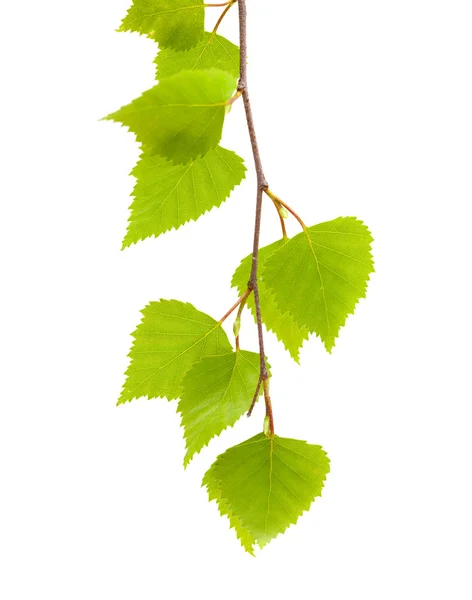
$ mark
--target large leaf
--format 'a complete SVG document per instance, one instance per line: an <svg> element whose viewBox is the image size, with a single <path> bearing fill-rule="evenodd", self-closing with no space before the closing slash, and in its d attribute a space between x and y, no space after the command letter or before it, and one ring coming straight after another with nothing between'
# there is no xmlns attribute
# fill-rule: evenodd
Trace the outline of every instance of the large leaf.
<svg viewBox="0 0 472 600"><path fill-rule="evenodd" d="M192 47L200 41L204 32L204 0L134 0L120 27L119 31L132 31L147 35L157 41L162 48L168 47L180 50L185 50Z"/></svg>
<svg viewBox="0 0 472 600"><path fill-rule="evenodd" d="M204 358L189 370L183 380L181 399L177 408L182 415L182 423L185 433L187 451L184 460L184 466L188 465L194 454L200 451L210 440L235 423L250 408L259 379L260 371L260 359L258 354L240 350L220 356L212 356Z"/></svg>
<svg viewBox="0 0 472 600"><path fill-rule="evenodd" d="M221 325L209 316L199 311L193 305L175 300L162 300L148 304L142 311L143 319L133 334L134 341L130 354L131 362L126 372L127 377L118 404L144 396L151 398L164 397L170 400L178 398L182 390L182 380L187 371L197 362L207 356L226 354L232 351L231 345Z"/></svg>
<svg viewBox="0 0 472 600"><path fill-rule="evenodd" d="M246 528L242 524L239 518L234 515L230 507L221 497L220 483L215 477L215 462L206 473L202 482L202 487L206 486L208 491L209 501L216 500L219 510L221 516L228 516L230 527L235 529L236 535L244 549L249 553L254 556L254 545L256 541Z"/></svg>
<svg viewBox="0 0 472 600"><path fill-rule="evenodd" d="M226 71L236 78L239 76L239 48L224 37L212 32L205 32L202 40L194 47L186 51L178 51L171 49L165 49L160 50L155 60L156 68L156 78L159 80L185 70L205 69L216 68Z"/></svg>
<svg viewBox="0 0 472 600"><path fill-rule="evenodd" d="M137 179L133 192L134 198L130 208L131 211L127 233L122 244L125 247L151 236L157 236L173 228L177 228L190 220L195 220L212 208L220 206L230 194L233 189L244 179L246 169L242 159L233 152L219 146L202 157L185 165L174 165L162 157L143 154L132 173Z"/></svg>
<svg viewBox="0 0 472 600"><path fill-rule="evenodd" d="M263 278L267 288L274 296L279 310L283 313L289 312L299 325L320 336L329 353L332 349L340 329L344 325L348 315L353 313L358 300L365 296L369 276L373 271L373 262L371 252L371 243L373 239L367 227L359 220L354 217L341 217L334 220L310 227L292 238L278 250L270 255L265 262Z"/></svg>
<svg viewBox="0 0 472 600"><path fill-rule="evenodd" d="M247 530L261 548L291 525L296 523L300 515L309 509L315 497L320 496L329 467L329 459L321 446L312 445L302 441L275 436L267 438L263 433L258 435L228 450L219 456L205 476L203 483L207 486L210 500L215 499L223 512L229 507L232 515L238 518L237 525Z"/></svg>
<svg viewBox="0 0 472 600"><path fill-rule="evenodd" d="M259 290L262 320L268 330L273 331L289 352L294 360L299 362L299 349L308 338L309 332L307 328L299 326L290 313L283 313L279 310L274 297L267 289L264 281L265 265L267 258L274 252L282 247L287 241L281 240L259 249ZM252 266L252 254L244 258L234 273L232 280L232 286L237 288L241 296L246 289ZM247 304L256 320L255 306L252 294L248 299Z"/></svg>
<svg viewBox="0 0 472 600"><path fill-rule="evenodd" d="M138 98L106 118L123 124L136 134L137 140L145 145L150 155L158 154L178 163L184 164L205 154L210 150L216 148L221 138L227 103L236 88L236 79L227 72L217 69L208 70L183 71L165 79Z"/></svg>

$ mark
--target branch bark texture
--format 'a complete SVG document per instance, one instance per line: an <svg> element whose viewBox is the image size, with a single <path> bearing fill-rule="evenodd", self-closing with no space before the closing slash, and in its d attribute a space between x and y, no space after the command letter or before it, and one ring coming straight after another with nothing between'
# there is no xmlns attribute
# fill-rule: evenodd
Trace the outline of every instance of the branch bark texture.
<svg viewBox="0 0 472 600"><path fill-rule="evenodd" d="M253 291L254 297L259 343L260 363L260 374L261 380L264 384L264 393L266 408L266 413L269 419L270 436L274 435L274 424L268 382L268 373L265 355L260 301L258 285L258 273L259 251L263 195L268 186L264 173L256 135L253 114L248 90L247 69L247 17L246 0L238 0L240 44L240 74L238 89L242 94L248 129L257 177L256 208L252 262L252 267L248 287Z"/></svg>

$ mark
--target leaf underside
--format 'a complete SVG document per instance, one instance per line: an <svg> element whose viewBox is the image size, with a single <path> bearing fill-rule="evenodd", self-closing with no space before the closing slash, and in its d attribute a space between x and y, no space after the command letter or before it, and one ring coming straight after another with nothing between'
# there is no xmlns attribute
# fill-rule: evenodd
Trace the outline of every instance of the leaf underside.
<svg viewBox="0 0 472 600"><path fill-rule="evenodd" d="M306 327L300 327L289 312L283 313L279 310L274 297L268 290L263 278L266 259L274 252L282 247L287 241L281 240L259 249L259 291L262 319L267 329L275 333L295 361L299 363L299 350L310 334ZM232 286L237 288L239 294L242 295L246 289L252 265L252 254L244 258L236 270L232 279ZM252 295L248 299L247 303L256 321L256 316L254 299Z"/></svg>
<svg viewBox="0 0 472 600"><path fill-rule="evenodd" d="M209 500L215 499L222 514L229 514L238 520L233 524L240 540L245 528L247 534L244 538L244 548L253 539L261 548L278 535L284 532L290 525L295 524L302 513L309 509L315 497L320 496L329 467L329 459L321 446L312 445L302 441L276 436L268 439L263 433L231 448L221 454L207 472L203 480L209 494Z"/></svg>
<svg viewBox="0 0 472 600"><path fill-rule="evenodd" d="M134 199L130 207L131 212L127 232L123 242L123 248L152 236L157 236L174 228L178 228L190 220L195 220L214 207L219 207L229 196L232 190L244 180L246 169L242 159L233 152L219 146L204 156L184 165L174 165L162 157L143 154L132 172L137 181L133 191Z"/></svg>
<svg viewBox="0 0 472 600"><path fill-rule="evenodd" d="M304 327L321 338L328 352L333 348L340 329L344 325L348 315L353 313L359 299L365 297L369 276L374 270L371 248L372 237L367 227L359 220L354 217L340 217L334 220L309 227L303 232L295 236L268 257L265 262L262 277L267 288L274 296L277 306L283 314L288 313L293 317L300 327Z"/></svg>
<svg viewBox="0 0 472 600"><path fill-rule="evenodd" d="M248 411L251 405L259 378L260 370L260 361L259 354L242 350L219 356L211 356L204 358L190 369L184 377L182 385L183 389L178 409L182 416L182 426L184 427L187 451L184 460L184 466L188 465L194 454L199 452L214 437L218 435L226 428L234 425L241 416Z"/></svg>
<svg viewBox="0 0 472 600"><path fill-rule="evenodd" d="M163 48L172 48L178 50L187 50L199 42L202 38L204 31L204 0L134 0L118 31L131 31L146 35L155 40Z"/></svg>
<svg viewBox="0 0 472 600"><path fill-rule="evenodd" d="M105 118L121 123L135 133L136 139L146 147L146 152L152 155L160 155L177 164L185 164L205 154L217 146L221 138L227 103L236 88L236 79L227 72L217 69L208 70L183 71L165 79L133 101Z"/></svg>
<svg viewBox="0 0 472 600"><path fill-rule="evenodd" d="M177 399L181 394L183 377L193 364L205 357L226 354L233 350L221 325L209 316L199 311L193 305L175 300L161 300L148 304L142 311L143 319L133 334L134 340L129 356L131 361L126 373L126 380L118 404L121 404L139 397Z"/></svg>
<svg viewBox="0 0 472 600"><path fill-rule="evenodd" d="M215 33L205 32L201 41L194 47L186 51L177 51L172 49L162 48L155 59L156 71L156 79L160 80L173 75L184 70L206 69L217 68L229 73L235 78L239 77L239 67L240 63L239 54L239 48L224 37Z"/></svg>

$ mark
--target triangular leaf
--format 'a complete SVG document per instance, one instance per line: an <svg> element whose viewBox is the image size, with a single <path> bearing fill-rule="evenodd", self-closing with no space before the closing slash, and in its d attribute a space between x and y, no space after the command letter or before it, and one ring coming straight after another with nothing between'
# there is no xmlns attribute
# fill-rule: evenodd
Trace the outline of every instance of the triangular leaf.
<svg viewBox="0 0 472 600"><path fill-rule="evenodd" d="M215 462L206 473L202 482L202 487L206 486L208 491L209 501L216 500L219 510L221 516L228 516L230 527L235 529L236 535L244 549L254 557L254 548L255 540L246 528L242 524L239 518L232 513L231 508L221 499L221 491L219 485L219 481L214 477Z"/></svg>
<svg viewBox="0 0 472 600"><path fill-rule="evenodd" d="M228 427L233 426L240 417L249 410L260 377L260 359L258 354L241 350L224 355L206 357L192 367L185 376L182 383L183 389L177 410L182 414L182 423L185 433L187 451L184 460L184 466L188 465L194 454L199 452L214 437Z"/></svg>
<svg viewBox="0 0 472 600"><path fill-rule="evenodd" d="M289 312L299 325L320 336L329 353L332 349L340 329L344 325L348 315L353 313L358 300L364 297L370 273L374 271L371 250L371 243L373 239L367 227L359 220L354 217L341 217L334 220L309 227L301 233L290 239L285 245L268 257L265 263L263 277L267 288L274 296L279 310L284 313Z"/></svg>
<svg viewBox="0 0 472 600"><path fill-rule="evenodd" d="M216 68L226 71L236 78L239 76L239 48L224 37L212 32L205 32L202 40L194 47L186 51L178 51L170 49L164 49L160 50L155 60L156 68L156 78L159 80L185 70L205 69Z"/></svg>
<svg viewBox="0 0 472 600"><path fill-rule="evenodd" d="M204 32L204 0L134 0L126 16L123 20L119 30L136 32L147 35L158 42L161 47L168 47L180 50L185 50L192 47L200 41Z"/></svg>
<svg viewBox="0 0 472 600"><path fill-rule="evenodd" d="M287 240L281 240L259 249L259 291L262 319L267 329L273 331L289 352L294 360L299 362L299 349L308 338L309 333L307 328L299 326L290 313L283 314L278 308L273 295L268 291L264 281L265 262L270 255L285 244ZM241 296L246 289L252 265L252 254L243 259L232 278L232 286L237 288ZM247 304L256 320L255 306L252 294L248 299Z"/></svg>
<svg viewBox="0 0 472 600"><path fill-rule="evenodd" d="M121 404L146 395L149 399L160 397L171 400L179 397L182 390L182 380L187 371L203 357L230 353L232 349L228 339L220 324L209 316L199 311L193 305L175 300L162 300L148 304L142 311L143 319L133 334L134 342L130 352L131 362L126 372L127 377L118 404Z"/></svg>
<svg viewBox="0 0 472 600"><path fill-rule="evenodd" d="M234 188L244 179L246 169L242 159L233 152L219 146L202 157L185 165L174 165L162 157L143 154L132 173L137 179L133 192L134 200L130 207L131 213L127 233L122 244L125 247L151 236L157 236L173 228L177 228L190 220L195 220L212 208L220 206L226 199Z"/></svg>
<svg viewBox="0 0 472 600"><path fill-rule="evenodd" d="M290 525L295 524L303 512L309 509L315 497L320 496L329 467L329 459L321 446L312 445L302 441L275 436L267 438L263 433L258 435L228 450L219 456L205 476L204 481L209 491L209 499L215 499L220 506L229 507L232 515L236 516L240 525L245 528L261 547L286 530Z"/></svg>
<svg viewBox="0 0 472 600"><path fill-rule="evenodd" d="M145 145L147 153L162 155L175 163L184 164L205 154L210 150L216 148L221 138L227 103L236 88L236 79L227 72L217 69L196 71L183 71L165 79L138 98L106 118L123 124L136 134L137 140Z"/></svg>

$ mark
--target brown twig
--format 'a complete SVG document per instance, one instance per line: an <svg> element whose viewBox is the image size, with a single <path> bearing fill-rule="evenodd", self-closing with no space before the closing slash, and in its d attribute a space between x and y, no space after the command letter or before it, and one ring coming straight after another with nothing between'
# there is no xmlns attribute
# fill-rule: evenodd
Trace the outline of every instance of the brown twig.
<svg viewBox="0 0 472 600"><path fill-rule="evenodd" d="M259 377L258 383L256 387L255 393L250 407L248 412L247 415L249 417L251 416L256 403L259 396L260 390L262 383L263 382L262 377Z"/></svg>
<svg viewBox="0 0 472 600"><path fill-rule="evenodd" d="M253 115L248 91L247 76L247 21L246 0L238 0L239 14L240 52L240 76L238 86L238 90L242 92L248 129L254 160L257 178L256 213L255 217L254 238L252 258L252 267L248 287L253 291L259 342L260 366L260 381L255 399L260 391L260 382L264 384L265 391L268 378L268 371L265 357L263 333L258 283L258 263L263 193L269 187L265 178L256 136ZM270 436L274 436L274 425L270 395L265 393L266 414L269 419Z"/></svg>

